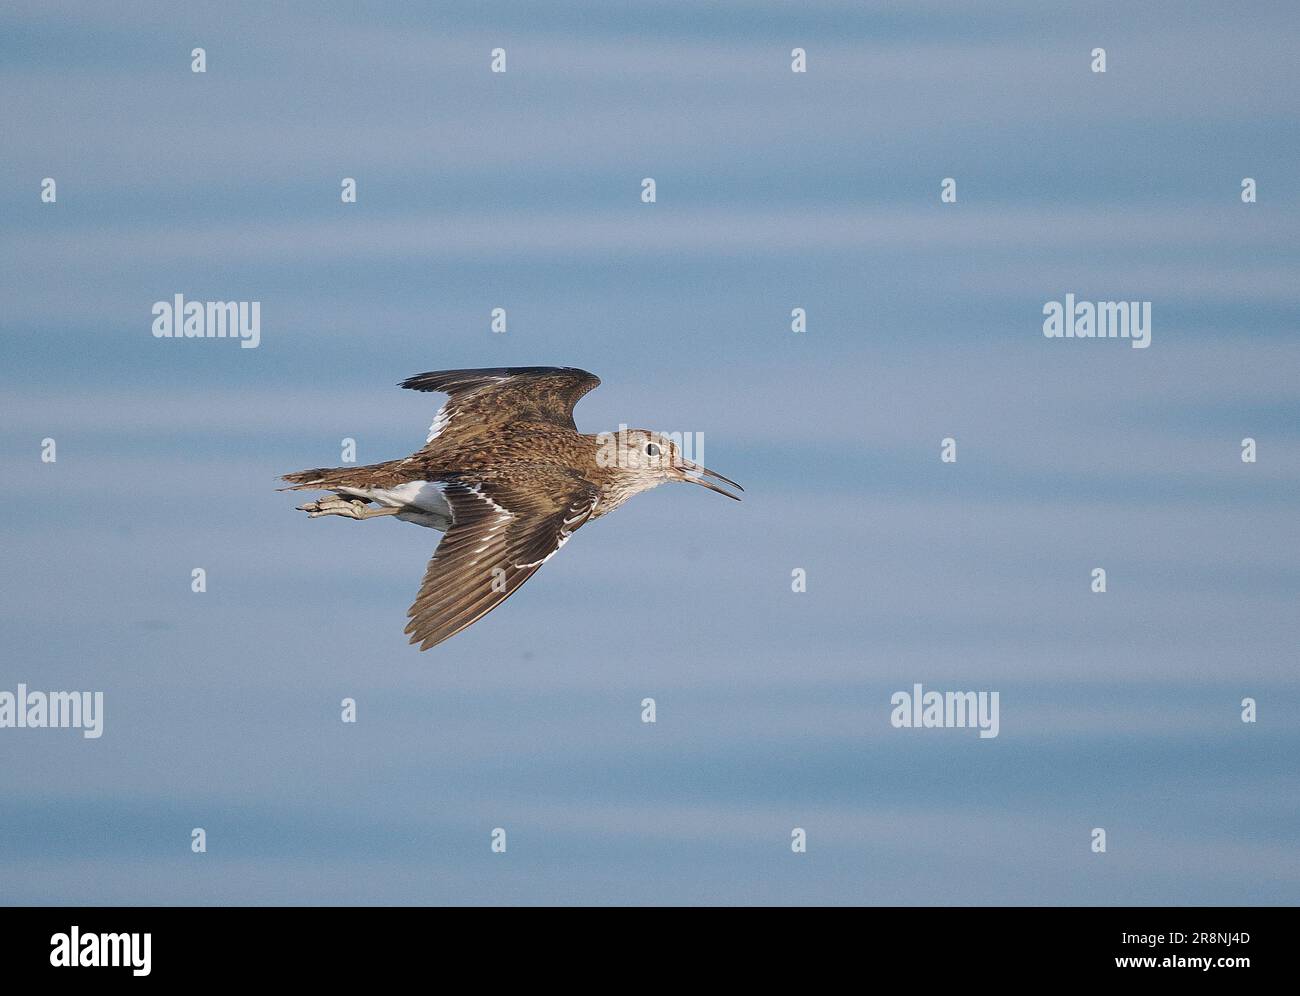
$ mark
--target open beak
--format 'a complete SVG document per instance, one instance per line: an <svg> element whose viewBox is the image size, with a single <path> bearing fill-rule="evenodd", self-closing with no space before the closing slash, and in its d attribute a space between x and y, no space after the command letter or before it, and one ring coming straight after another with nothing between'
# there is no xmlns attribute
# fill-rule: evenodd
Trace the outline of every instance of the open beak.
<svg viewBox="0 0 1300 996"><path fill-rule="evenodd" d="M743 487L731 480L702 466L683 460L679 471L681 475L679 480L696 484L735 500L740 501L740 497L705 479L710 478L724 483L739 491L744 492Z"/></svg>

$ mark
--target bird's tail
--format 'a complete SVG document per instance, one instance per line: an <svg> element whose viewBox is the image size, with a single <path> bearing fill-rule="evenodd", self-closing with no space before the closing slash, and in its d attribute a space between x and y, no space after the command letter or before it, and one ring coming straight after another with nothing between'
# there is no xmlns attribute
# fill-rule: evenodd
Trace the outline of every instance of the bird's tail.
<svg viewBox="0 0 1300 996"><path fill-rule="evenodd" d="M375 473L388 467L390 462L370 465L329 468L319 468L284 474L281 479L289 483L287 487L276 489L281 491L288 490L329 490L342 487L363 486L372 481Z"/></svg>

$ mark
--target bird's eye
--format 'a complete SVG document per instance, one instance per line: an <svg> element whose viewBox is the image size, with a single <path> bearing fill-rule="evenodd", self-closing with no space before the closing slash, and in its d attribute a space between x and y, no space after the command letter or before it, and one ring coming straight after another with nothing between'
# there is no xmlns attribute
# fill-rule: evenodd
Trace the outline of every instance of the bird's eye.
<svg viewBox="0 0 1300 996"><path fill-rule="evenodd" d="M653 443L648 443L645 449L646 455L653 457L659 455L659 447Z"/></svg>

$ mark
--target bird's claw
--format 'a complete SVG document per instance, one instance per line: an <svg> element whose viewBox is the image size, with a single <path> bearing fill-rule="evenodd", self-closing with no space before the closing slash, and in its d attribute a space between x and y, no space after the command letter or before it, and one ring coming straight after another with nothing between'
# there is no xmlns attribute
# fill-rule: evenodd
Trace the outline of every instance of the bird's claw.
<svg viewBox="0 0 1300 996"><path fill-rule="evenodd" d="M296 507L299 511L306 511L311 518L329 515L339 515L356 519L364 519L364 510L367 504L364 500L355 498L346 498L336 495L331 495Z"/></svg>

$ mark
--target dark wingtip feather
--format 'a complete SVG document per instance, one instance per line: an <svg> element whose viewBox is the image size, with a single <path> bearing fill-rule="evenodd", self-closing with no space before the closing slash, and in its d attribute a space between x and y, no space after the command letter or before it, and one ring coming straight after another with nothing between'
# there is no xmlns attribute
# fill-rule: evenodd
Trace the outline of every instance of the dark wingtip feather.
<svg viewBox="0 0 1300 996"><path fill-rule="evenodd" d="M587 371L571 367L526 366L518 367L459 369L426 372L410 376L399 383L398 387L425 392L448 392L483 386L484 382L494 379L559 374L577 374L600 381Z"/></svg>

